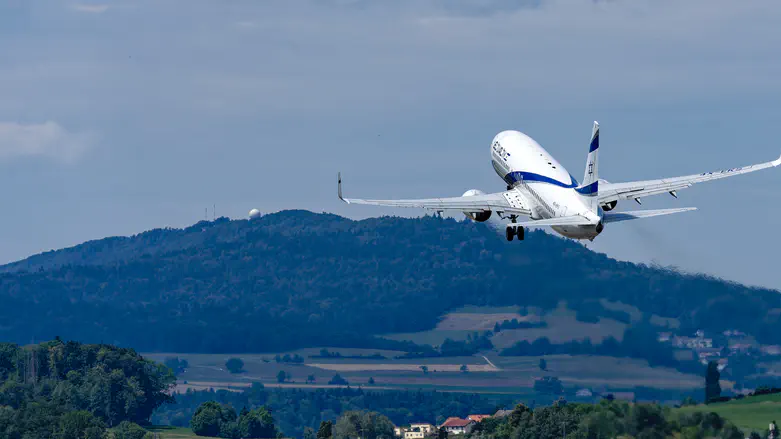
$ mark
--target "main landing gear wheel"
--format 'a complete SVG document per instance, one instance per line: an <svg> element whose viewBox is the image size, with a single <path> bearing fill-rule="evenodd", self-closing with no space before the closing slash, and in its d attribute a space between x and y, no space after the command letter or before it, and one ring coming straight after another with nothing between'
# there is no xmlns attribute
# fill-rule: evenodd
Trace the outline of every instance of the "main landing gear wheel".
<svg viewBox="0 0 781 439"><path fill-rule="evenodd" d="M506 231L506 237L508 241L512 241L517 235L519 241L523 241L525 233L523 227L519 226L511 225L512 226L507 226Z"/></svg>

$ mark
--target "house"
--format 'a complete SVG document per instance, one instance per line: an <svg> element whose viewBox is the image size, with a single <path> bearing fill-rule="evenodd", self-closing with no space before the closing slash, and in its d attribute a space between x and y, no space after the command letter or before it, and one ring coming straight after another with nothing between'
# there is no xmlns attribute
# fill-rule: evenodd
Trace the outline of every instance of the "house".
<svg viewBox="0 0 781 439"><path fill-rule="evenodd" d="M671 332L659 332L658 335L657 340L662 343L669 342L671 341L672 337L673 336Z"/></svg>
<svg viewBox="0 0 781 439"><path fill-rule="evenodd" d="M466 418L473 421L476 423L479 423L483 421L484 419L489 418L490 418L490 415L470 415Z"/></svg>
<svg viewBox="0 0 781 439"><path fill-rule="evenodd" d="M509 416L512 412L512 410L507 410L501 409L503 410L499 410L492 416L495 418L504 418Z"/></svg>
<svg viewBox="0 0 781 439"><path fill-rule="evenodd" d="M439 427L444 429L448 434L466 434L470 433L472 429L475 424L475 421L468 419L463 419L455 417L450 417Z"/></svg>
<svg viewBox="0 0 781 439"><path fill-rule="evenodd" d="M578 397L589 398L593 396L593 392L589 389L583 388L585 389L581 389L576 392L576 397Z"/></svg>
<svg viewBox="0 0 781 439"><path fill-rule="evenodd" d="M410 427L413 430L417 429L423 432L427 435L429 434L433 434L435 432L435 428L432 424L426 423L412 423Z"/></svg>
<svg viewBox="0 0 781 439"><path fill-rule="evenodd" d="M777 356L781 355L781 346L777 345L767 345L765 346L761 346L761 351L764 355L773 356Z"/></svg>
<svg viewBox="0 0 781 439"><path fill-rule="evenodd" d="M394 430L396 437L401 437L404 439L422 439L433 434L435 430L434 426L428 423L413 423L408 427L395 427Z"/></svg>
<svg viewBox="0 0 781 439"><path fill-rule="evenodd" d="M752 345L747 343L734 343L736 344L731 344L729 345L729 349L733 355L743 353L747 353L752 347Z"/></svg>

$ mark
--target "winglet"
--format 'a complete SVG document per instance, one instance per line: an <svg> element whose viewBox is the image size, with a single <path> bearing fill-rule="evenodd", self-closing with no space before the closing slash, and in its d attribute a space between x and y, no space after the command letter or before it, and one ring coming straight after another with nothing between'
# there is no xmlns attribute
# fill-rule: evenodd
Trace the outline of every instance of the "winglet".
<svg viewBox="0 0 781 439"><path fill-rule="evenodd" d="M781 155L777 160L773 161L772 164L775 167L781 165Z"/></svg>
<svg viewBox="0 0 781 439"><path fill-rule="evenodd" d="M339 171L338 176L338 195L339 199L349 204L349 201L348 201L343 198L342 191L342 185L341 174Z"/></svg>

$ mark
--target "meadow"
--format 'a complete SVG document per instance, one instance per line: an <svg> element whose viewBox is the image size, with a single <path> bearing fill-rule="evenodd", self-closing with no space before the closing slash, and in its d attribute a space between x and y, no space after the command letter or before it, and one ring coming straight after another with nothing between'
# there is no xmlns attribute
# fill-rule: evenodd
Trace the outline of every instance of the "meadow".
<svg viewBox="0 0 781 439"><path fill-rule="evenodd" d="M774 394L772 395L765 395L734 400L722 403L715 403L706 405L688 406L676 409L680 413L688 413L701 412L703 413L714 412L728 419L745 432L757 431L762 434L767 430L771 421L781 421L781 394Z"/></svg>

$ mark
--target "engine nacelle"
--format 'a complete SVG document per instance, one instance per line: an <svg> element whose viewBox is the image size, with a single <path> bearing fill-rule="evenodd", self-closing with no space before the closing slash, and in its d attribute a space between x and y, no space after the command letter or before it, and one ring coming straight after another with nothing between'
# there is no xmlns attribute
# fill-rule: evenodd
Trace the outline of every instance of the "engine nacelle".
<svg viewBox="0 0 781 439"><path fill-rule="evenodd" d="M468 218L473 220L477 222L485 222L491 217L492 213L491 211L482 211L477 213L469 212L464 212L464 215ZM477 189L472 189L465 192L462 196L466 197L469 196L484 195L485 193Z"/></svg>
<svg viewBox="0 0 781 439"><path fill-rule="evenodd" d="M607 212L613 210L617 205L617 200L614 200L601 206L603 211Z"/></svg>

